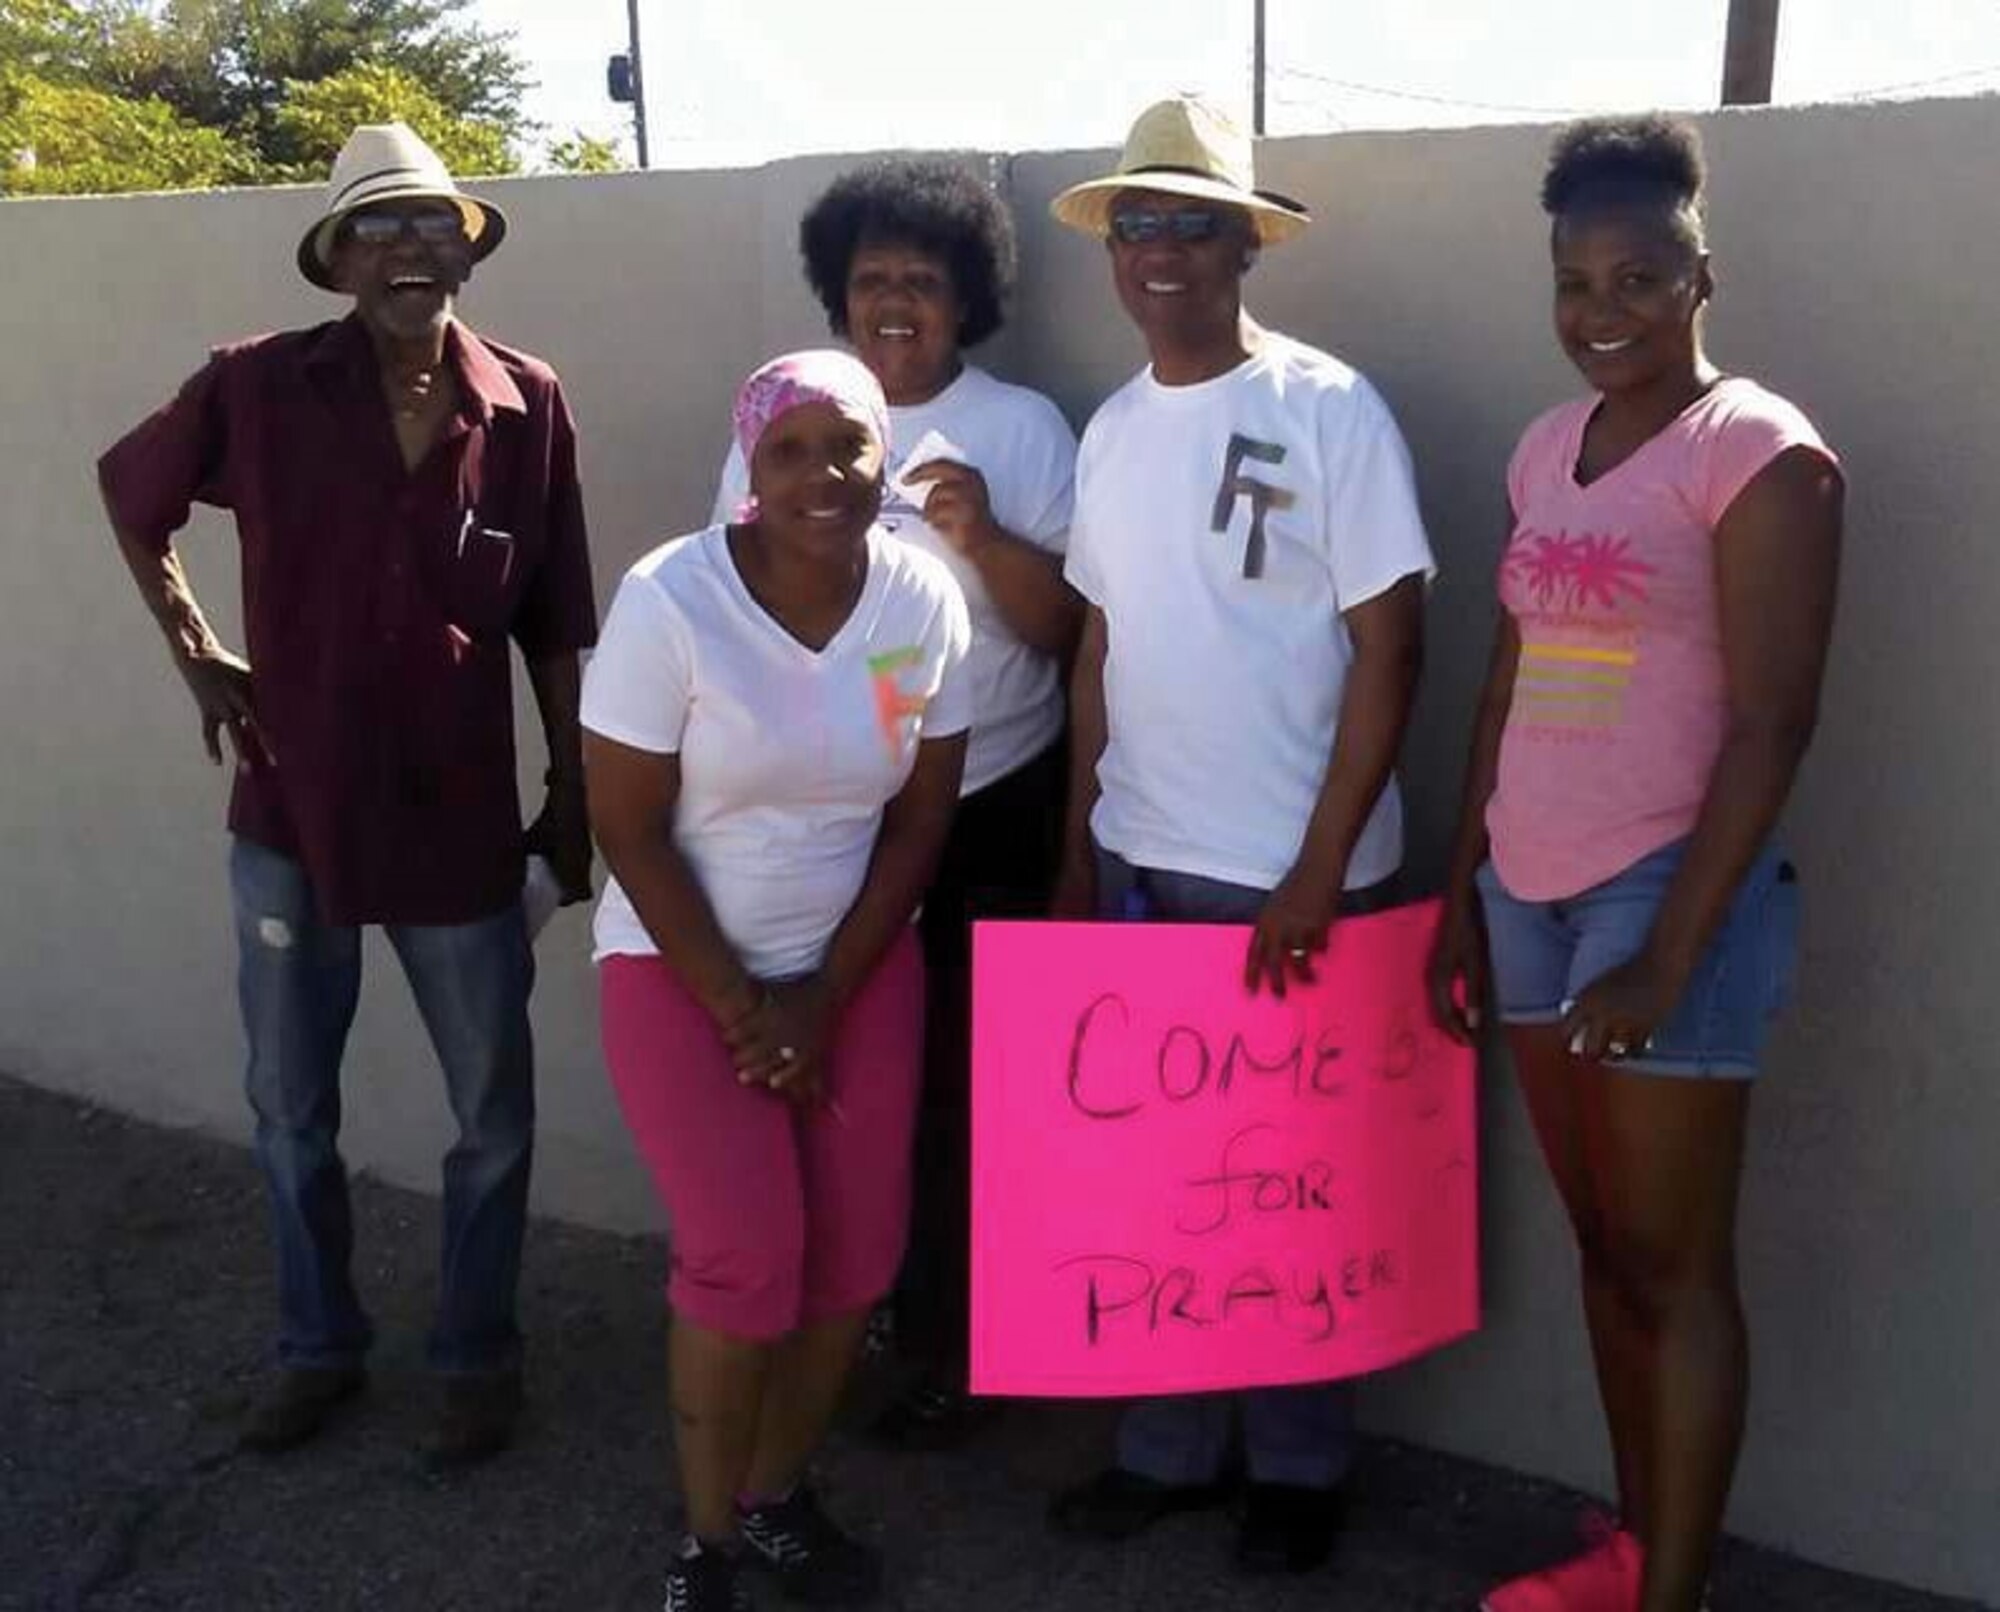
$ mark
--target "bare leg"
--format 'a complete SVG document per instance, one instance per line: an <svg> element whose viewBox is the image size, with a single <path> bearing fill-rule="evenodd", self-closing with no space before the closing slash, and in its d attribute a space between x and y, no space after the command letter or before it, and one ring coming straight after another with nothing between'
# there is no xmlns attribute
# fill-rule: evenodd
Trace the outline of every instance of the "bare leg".
<svg viewBox="0 0 2000 1612"><path fill-rule="evenodd" d="M735 1528L734 1499L749 1481L773 1360L779 1346L731 1337L676 1317L669 1342L672 1405L678 1454L691 1531L704 1541L726 1539Z"/></svg>
<svg viewBox="0 0 2000 1612"><path fill-rule="evenodd" d="M1582 1296L1599 1392L1612 1448L1622 1526L1644 1539L1648 1531L1647 1472L1650 1459L1650 1340L1613 1282L1605 1257L1597 1196L1593 1189L1588 1146L1601 1071L1571 1056L1557 1026L1513 1026L1507 1032L1509 1047L1542 1151L1570 1220L1579 1247Z"/></svg>
<svg viewBox="0 0 2000 1612"><path fill-rule="evenodd" d="M1750 1084L1733 1080L1692 1080L1599 1070L1602 1108L1591 1128L1592 1173L1601 1206L1607 1258L1618 1292L1651 1340L1647 1545L1640 1612L1699 1612L1742 1437L1748 1385L1748 1345L1737 1280L1734 1233Z"/></svg>
<svg viewBox="0 0 2000 1612"><path fill-rule="evenodd" d="M774 1349L744 1491L760 1497L783 1495L795 1485L823 1440L837 1410L865 1334L869 1311L864 1310L811 1323L791 1334Z"/></svg>

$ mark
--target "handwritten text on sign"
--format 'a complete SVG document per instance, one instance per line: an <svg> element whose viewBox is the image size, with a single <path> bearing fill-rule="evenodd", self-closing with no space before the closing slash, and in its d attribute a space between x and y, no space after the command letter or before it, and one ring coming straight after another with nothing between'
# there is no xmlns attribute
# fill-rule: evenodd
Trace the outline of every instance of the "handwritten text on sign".
<svg viewBox="0 0 2000 1612"><path fill-rule="evenodd" d="M1315 985L1250 997L1241 984L1248 929L1211 925L981 924L975 932L973 1388L982 1394L1116 1396L1323 1380L1377 1370L1468 1333L1478 1325L1474 1059L1434 1030L1423 1008L1422 965L1437 913L1429 903L1338 923Z"/></svg>

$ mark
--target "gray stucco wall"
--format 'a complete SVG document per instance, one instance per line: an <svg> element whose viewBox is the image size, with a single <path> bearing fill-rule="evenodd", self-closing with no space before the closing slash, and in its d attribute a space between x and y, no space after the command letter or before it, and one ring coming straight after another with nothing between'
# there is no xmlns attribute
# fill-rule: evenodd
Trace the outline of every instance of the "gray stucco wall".
<svg viewBox="0 0 2000 1612"><path fill-rule="evenodd" d="M1718 276L1714 352L1804 403L1846 456L1853 490L1842 612L1823 729L1787 829L1809 897L1801 993L1759 1095L1741 1238L1759 1362L1750 1438L1730 1520L1739 1532L1859 1570L2000 1601L2000 1390L1981 1368L2000 1334L1997 1060L1984 1033L1985 943L2000 942L2000 860L1988 851L2000 749L1973 718L2000 676L2000 571L1984 552L2000 499L2000 389L1992 386L2000 245L1990 154L2000 142L2000 100L1733 114L1708 120ZM324 317L331 305L288 276L289 250L314 197L297 192L0 204L0 687L6 690L0 789L0 1068L153 1118L243 1137L220 819L225 780L201 758L192 714L104 534L90 470L93 455L228 336ZM1258 267L1251 299L1266 321L1342 352L1377 379L1410 436L1444 573L1433 599L1430 670L1407 765L1417 871L1435 870L1488 628L1505 456L1522 422L1574 386L1547 333L1545 242L1534 195L1546 130L1325 137L1266 145L1264 178L1314 205L1318 227ZM649 543L705 516L732 383L759 357L822 333L791 249L799 207L842 164L815 158L755 171L511 182L497 187L515 230L466 299L472 321L550 358L566 376L581 421L601 594ZM1497 1067L1486 1085L1488 1328L1476 1339L1370 1387L1374 1423L1432 1444L1595 1486L1607 1478L1564 1236L1510 1083ZM620 1227L654 1220L599 1067L583 915L565 913L541 943L542 1144L535 1195L544 1211ZM1024 232L1021 307L990 362L1049 389L1078 421L1142 356L1113 301L1098 249L1047 224L1042 204L1105 154L1022 154L1004 166ZM429 1186L447 1123L427 1049L385 948L376 948L349 1059L347 1152L356 1166ZM224 525L203 518L184 541L204 596L233 634L233 553Z"/></svg>

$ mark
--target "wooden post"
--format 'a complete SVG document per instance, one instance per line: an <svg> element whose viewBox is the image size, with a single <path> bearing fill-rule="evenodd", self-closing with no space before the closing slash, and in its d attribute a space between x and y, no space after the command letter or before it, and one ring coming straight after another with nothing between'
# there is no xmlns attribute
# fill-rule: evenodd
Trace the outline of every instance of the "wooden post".
<svg viewBox="0 0 2000 1612"><path fill-rule="evenodd" d="M1730 0L1720 103L1725 106L1769 104L1772 92L1781 0Z"/></svg>

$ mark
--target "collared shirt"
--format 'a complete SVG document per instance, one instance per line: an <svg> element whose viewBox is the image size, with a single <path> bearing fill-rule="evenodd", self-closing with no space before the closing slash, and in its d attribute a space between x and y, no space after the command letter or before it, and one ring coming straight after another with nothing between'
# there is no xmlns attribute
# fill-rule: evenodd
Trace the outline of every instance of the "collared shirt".
<svg viewBox="0 0 2000 1612"><path fill-rule="evenodd" d="M325 922L447 924L480 918L518 898L523 873L509 640L530 660L573 652L594 642L595 616L572 420L554 372L538 359L494 345L454 321L446 339L460 404L420 466L405 469L368 333L354 318L220 348L174 399L106 452L98 469L117 524L163 554L196 500L233 511L240 539L243 615L256 717L271 756L239 766L228 821L233 832L303 861Z"/></svg>

